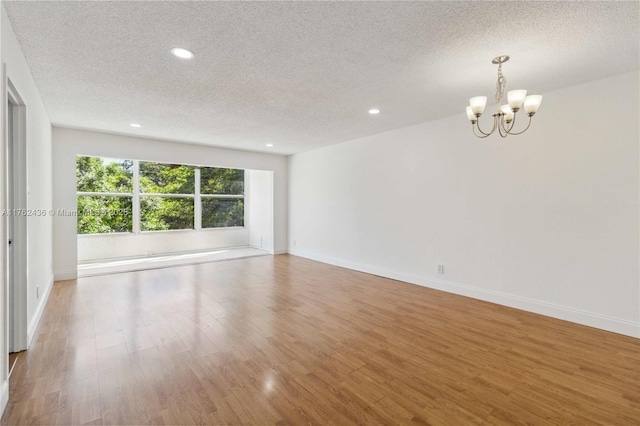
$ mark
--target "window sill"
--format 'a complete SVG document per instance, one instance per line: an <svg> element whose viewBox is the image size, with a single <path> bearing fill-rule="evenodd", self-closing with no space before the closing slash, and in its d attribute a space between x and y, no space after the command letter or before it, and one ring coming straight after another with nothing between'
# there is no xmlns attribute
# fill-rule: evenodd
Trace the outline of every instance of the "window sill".
<svg viewBox="0 0 640 426"><path fill-rule="evenodd" d="M207 228L203 228L199 230L192 229L170 230L142 231L138 233L128 232L101 233L89 234L77 234L77 236L82 238L89 237L87 238L96 237L127 236L159 234L176 233L203 232L226 230L241 230L247 228L244 226L238 226L236 227L225 227Z"/></svg>

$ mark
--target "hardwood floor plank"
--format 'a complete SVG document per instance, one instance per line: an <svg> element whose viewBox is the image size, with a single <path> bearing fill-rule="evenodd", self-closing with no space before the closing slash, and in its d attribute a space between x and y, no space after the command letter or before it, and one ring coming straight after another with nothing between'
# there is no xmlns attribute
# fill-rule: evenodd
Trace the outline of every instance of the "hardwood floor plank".
<svg viewBox="0 0 640 426"><path fill-rule="evenodd" d="M480 425L529 424L625 425L640 424L640 340L513 309L287 255L281 255L86 278L55 283L30 350L19 354L10 381L10 400L0 424L88 424L103 425L146 424L170 425L305 424L331 425L362 424Z"/></svg>

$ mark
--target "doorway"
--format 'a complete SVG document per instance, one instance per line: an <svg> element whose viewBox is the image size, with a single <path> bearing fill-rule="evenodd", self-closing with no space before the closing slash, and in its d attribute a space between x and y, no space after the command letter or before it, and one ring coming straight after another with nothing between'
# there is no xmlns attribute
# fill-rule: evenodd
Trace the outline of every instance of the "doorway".
<svg viewBox="0 0 640 426"><path fill-rule="evenodd" d="M6 148L6 204L7 266L7 315L9 366L9 373L12 369L18 352L27 349L27 247L27 222L29 215L27 210L26 159L26 106L13 85L7 79Z"/></svg>

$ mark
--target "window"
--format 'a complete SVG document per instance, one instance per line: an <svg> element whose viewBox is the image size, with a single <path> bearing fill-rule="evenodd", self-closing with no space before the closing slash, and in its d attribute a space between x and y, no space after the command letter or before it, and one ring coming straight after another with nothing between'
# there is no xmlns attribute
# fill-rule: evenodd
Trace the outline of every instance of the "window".
<svg viewBox="0 0 640 426"><path fill-rule="evenodd" d="M167 230L202 229L244 226L244 170L208 167L202 167L141 161L78 156L76 165L78 205L78 234L155 231Z"/></svg>
<svg viewBox="0 0 640 426"><path fill-rule="evenodd" d="M87 234L121 232L132 232L133 165L133 161L107 158L89 157L77 157L76 172L78 197L77 198L77 230L79 234Z"/></svg>
<svg viewBox="0 0 640 426"><path fill-rule="evenodd" d="M139 162L140 207L141 231L191 229L195 228L194 213L195 183L195 171L193 167L183 165L167 164L148 162Z"/></svg>
<svg viewBox="0 0 640 426"><path fill-rule="evenodd" d="M230 227L239 226L244 226L244 170L203 167L200 170L200 176L202 223L202 228Z"/></svg>

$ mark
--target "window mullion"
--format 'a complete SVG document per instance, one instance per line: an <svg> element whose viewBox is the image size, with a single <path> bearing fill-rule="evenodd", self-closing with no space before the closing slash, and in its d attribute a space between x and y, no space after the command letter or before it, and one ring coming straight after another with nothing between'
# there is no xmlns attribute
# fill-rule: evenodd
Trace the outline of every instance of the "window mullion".
<svg viewBox="0 0 640 426"><path fill-rule="evenodd" d="M132 223L132 230L134 234L139 234L141 231L141 225L140 202L140 181L139 176L140 168L140 164L139 160L133 160L133 184Z"/></svg>
<svg viewBox="0 0 640 426"><path fill-rule="evenodd" d="M194 226L196 230L202 230L202 214L201 191L200 168L195 168L195 183L194 212Z"/></svg>
<svg viewBox="0 0 640 426"><path fill-rule="evenodd" d="M94 196L115 197L132 197L133 193L123 193L101 192L82 192L78 191L77 194L79 196Z"/></svg>
<svg viewBox="0 0 640 426"><path fill-rule="evenodd" d="M155 193L140 193L140 197L155 197L176 198L193 198L196 196L193 194L175 194Z"/></svg>
<svg viewBox="0 0 640 426"><path fill-rule="evenodd" d="M243 194L201 194L200 197L203 198L228 199L241 199L245 198Z"/></svg>

